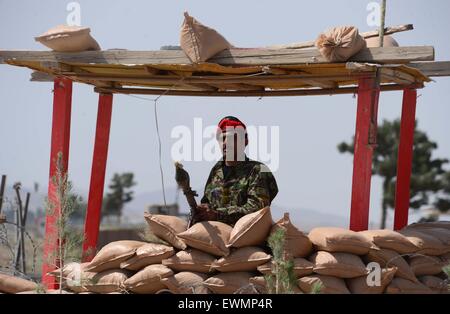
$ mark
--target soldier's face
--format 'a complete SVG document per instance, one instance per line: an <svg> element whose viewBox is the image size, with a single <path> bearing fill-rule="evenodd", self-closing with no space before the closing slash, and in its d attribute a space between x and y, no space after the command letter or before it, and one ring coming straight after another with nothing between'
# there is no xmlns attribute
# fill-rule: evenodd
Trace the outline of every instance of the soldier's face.
<svg viewBox="0 0 450 314"><path fill-rule="evenodd" d="M221 147L224 160L229 161L245 161L245 133L239 131L235 129L232 130L228 130L225 132L219 132L221 133L218 137L219 144Z"/></svg>

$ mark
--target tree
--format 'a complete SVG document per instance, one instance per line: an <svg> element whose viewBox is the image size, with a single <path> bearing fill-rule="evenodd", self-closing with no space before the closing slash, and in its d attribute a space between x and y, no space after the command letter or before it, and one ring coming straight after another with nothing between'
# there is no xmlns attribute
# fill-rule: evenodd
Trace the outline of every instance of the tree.
<svg viewBox="0 0 450 314"><path fill-rule="evenodd" d="M437 143L430 140L425 132L418 130L416 121L414 135L413 154L412 171L410 189L410 208L419 210L422 206L431 204L437 209L442 212L448 211L450 207L450 172L446 172L443 166L450 162L446 159L432 158L433 151L438 147ZM373 156L373 173L383 178L382 214L380 226L383 230L386 226L386 218L388 208L394 208L397 165L397 156L400 133L400 120L398 119L391 122L386 120L378 127L377 136L377 146L374 151ZM351 143L347 143L343 142L338 145L338 150L342 153L354 153L354 137Z"/></svg>
<svg viewBox="0 0 450 314"><path fill-rule="evenodd" d="M133 198L133 192L130 188L137 184L133 181L134 175L133 173L127 173L119 174L115 173L113 177L109 186L110 192L106 196L103 203L103 216L116 216L120 225L121 218L123 208L126 202L130 202Z"/></svg>

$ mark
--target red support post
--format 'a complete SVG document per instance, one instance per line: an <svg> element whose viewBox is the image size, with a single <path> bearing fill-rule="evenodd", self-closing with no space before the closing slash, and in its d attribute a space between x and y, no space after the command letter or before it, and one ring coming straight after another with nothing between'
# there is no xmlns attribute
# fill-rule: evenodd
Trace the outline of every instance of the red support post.
<svg viewBox="0 0 450 314"><path fill-rule="evenodd" d="M103 196L107 159L109 139L111 121L113 94L100 93L99 98L96 131L92 165L90 186L86 216L83 247L83 261L88 262L95 256L101 217L101 212Z"/></svg>
<svg viewBox="0 0 450 314"><path fill-rule="evenodd" d="M372 160L373 150L376 143L377 120L378 104L380 90L379 85L379 81L375 78L363 78L359 79L356 127L354 142L354 155L353 168L352 191L351 204L350 225L350 229L354 231L368 230L369 216L370 189L372 170Z"/></svg>
<svg viewBox="0 0 450 314"><path fill-rule="evenodd" d="M394 230L400 230L408 224L408 216L410 200L410 181L412 169L413 151L414 138L417 91L414 89L405 89L403 95L402 111L400 133L400 138L398 151L397 168L397 176L395 200Z"/></svg>
<svg viewBox="0 0 450 314"><path fill-rule="evenodd" d="M48 193L48 200L52 207L46 214L45 235L43 250L42 283L49 289L54 289L58 286L54 276L46 275L51 271L59 267L60 261L56 253L59 243L59 239L57 223L61 212L61 205L57 196L57 187L54 180L57 173L57 168L58 154L62 154L61 159L63 175L67 173L69 156L70 131L71 115L72 89L72 81L65 78L57 78L54 80L53 101L53 109L50 158Z"/></svg>

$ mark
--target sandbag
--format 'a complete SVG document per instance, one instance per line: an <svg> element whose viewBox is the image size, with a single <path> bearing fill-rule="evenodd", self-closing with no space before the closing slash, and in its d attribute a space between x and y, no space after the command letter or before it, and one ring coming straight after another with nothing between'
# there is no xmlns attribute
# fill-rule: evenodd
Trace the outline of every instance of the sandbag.
<svg viewBox="0 0 450 314"><path fill-rule="evenodd" d="M444 251L450 252L450 229L440 228L432 228L416 227L409 230L415 230L428 235L437 239L444 245L448 248Z"/></svg>
<svg viewBox="0 0 450 314"><path fill-rule="evenodd" d="M135 254L136 249L145 244L146 242L137 241L129 240L122 240L109 243L102 248L95 256L89 264L85 268L86 271L95 272L100 272L111 269L115 269L120 268L120 264Z"/></svg>
<svg viewBox="0 0 450 314"><path fill-rule="evenodd" d="M412 270L416 276L432 275L436 275L442 272L442 268L446 265L440 258L433 256L428 256L418 255L416 256L412 256L409 260L409 264Z"/></svg>
<svg viewBox="0 0 450 314"><path fill-rule="evenodd" d="M445 229L450 230L450 221L439 221L435 222L431 222L415 223L411 224L404 228L405 231L405 229L420 228L418 229L427 228L441 228Z"/></svg>
<svg viewBox="0 0 450 314"><path fill-rule="evenodd" d="M282 229L285 231L285 246L286 250L293 258L300 257L305 257L309 255L312 251L312 244L308 237L302 232L295 227L291 222L288 213L285 213L282 219L278 221L273 225L271 230L271 234L275 233L277 230Z"/></svg>
<svg viewBox="0 0 450 314"><path fill-rule="evenodd" d="M320 34L315 43L315 45L326 60L330 62L345 62L362 49L366 47L366 42L362 36L359 33L357 28L353 26L339 26L331 29L325 32Z"/></svg>
<svg viewBox="0 0 450 314"><path fill-rule="evenodd" d="M366 237L356 232L342 228L332 227L319 227L311 230L308 236L311 242L316 246L317 250L332 252L341 252L359 255L367 254L372 244Z"/></svg>
<svg viewBox="0 0 450 314"><path fill-rule="evenodd" d="M187 230L187 222L183 219L175 216L165 215L154 215L149 213L145 213L144 217L148 224L151 232L158 237L162 239L178 249L183 250L187 247L183 240L176 235Z"/></svg>
<svg viewBox="0 0 450 314"><path fill-rule="evenodd" d="M227 273L220 273L216 275L211 277L204 281L204 285L214 293L219 294L233 294L238 290L244 287L249 285L249 279L254 276L249 272L229 272Z"/></svg>
<svg viewBox="0 0 450 314"><path fill-rule="evenodd" d="M124 281L123 285L125 289L139 294L152 294L167 287L161 282L161 279L173 276L174 272L167 267L163 265L159 264L154 264L146 267L129 278Z"/></svg>
<svg viewBox="0 0 450 314"><path fill-rule="evenodd" d="M254 286L254 289L260 294L266 294L270 291L268 291L269 287L268 288L267 282L264 276L254 276L256 277L252 277L249 279L249 283ZM292 288L292 293L297 294L301 294L302 292L298 286L294 285Z"/></svg>
<svg viewBox="0 0 450 314"><path fill-rule="evenodd" d="M122 289L123 283L128 279L132 272L126 270L116 269L107 270L96 274L92 277L92 280L88 281L84 286L88 291L96 293L103 293L120 292Z"/></svg>
<svg viewBox="0 0 450 314"><path fill-rule="evenodd" d="M212 266L213 262L215 261L215 257L207 253L194 249L188 249L184 251L180 251L170 258L162 260L162 264L170 268L175 271L184 271L195 272L208 273L213 271Z"/></svg>
<svg viewBox="0 0 450 314"><path fill-rule="evenodd" d="M346 280L347 286L349 290L352 294L381 294L385 291L386 287L390 284L397 270L397 267L392 267L388 268L381 269L380 280L379 285L368 285L367 280L367 276L360 277L348 279Z"/></svg>
<svg viewBox="0 0 450 314"><path fill-rule="evenodd" d="M383 47L399 47L399 45L398 43L392 36L388 35L384 35L383 38ZM375 36L377 37L373 37L367 38L365 39L367 48L380 47L380 40L379 36Z"/></svg>
<svg viewBox="0 0 450 314"><path fill-rule="evenodd" d="M273 223L271 215L270 207L266 207L253 213L248 214L240 218L236 223L231 232L227 247L236 247L236 248L248 246L255 246L262 245L266 240L270 232Z"/></svg>
<svg viewBox="0 0 450 314"><path fill-rule="evenodd" d="M435 293L444 293L446 294L450 292L448 285L448 283L444 280L436 276L422 276L418 278L421 283L423 284Z"/></svg>
<svg viewBox="0 0 450 314"><path fill-rule="evenodd" d="M418 281L413 271L409 265L403 257L396 252L392 250L386 249L374 249L376 248L370 250L368 254L364 257L366 262L375 262L379 264L384 268L388 267L388 268L393 266L397 267L397 271L394 276L402 278L415 282L419 282Z"/></svg>
<svg viewBox="0 0 450 314"><path fill-rule="evenodd" d="M384 229L380 230L374 230L360 231L359 234L363 235L368 240L374 243L377 247L381 248L390 249L395 251L400 254L407 254L416 252L420 249L417 247L403 235L395 231Z"/></svg>
<svg viewBox="0 0 450 314"><path fill-rule="evenodd" d="M66 274L65 279L65 285L69 290L77 293L84 292L88 291L85 286L93 282L93 278L97 273L86 271L86 268L89 264L89 262L86 263L71 263L67 270L63 269L63 273Z"/></svg>
<svg viewBox="0 0 450 314"><path fill-rule="evenodd" d="M315 285L320 285L321 287L318 293L321 294L348 294L350 293L343 279L330 276L322 275L312 275L306 276L298 279L298 284L301 290L305 293L312 293Z"/></svg>
<svg viewBox="0 0 450 314"><path fill-rule="evenodd" d="M172 276L161 279L161 282L172 292L176 294L208 294L209 290L203 285L203 281L207 280L207 275L202 273L194 272L180 272Z"/></svg>
<svg viewBox="0 0 450 314"><path fill-rule="evenodd" d="M265 263L271 259L271 256L258 247L251 246L237 249L231 252L231 254L216 261L212 264L212 268L221 272L230 272L251 271L255 271L259 265L261 265Z"/></svg>
<svg viewBox="0 0 450 314"><path fill-rule="evenodd" d="M343 253L337 252L333 253L324 251L318 251L308 259L314 264L314 272L318 274L332 276L340 278L351 278L360 277L366 275L368 272L360 257L359 256L347 253Z"/></svg>
<svg viewBox="0 0 450 314"><path fill-rule="evenodd" d="M175 254L173 247L161 244L153 243L147 243L136 249L135 255L120 264L120 268L137 271L149 265L153 264L157 264L161 263L163 259L170 257Z"/></svg>
<svg viewBox="0 0 450 314"><path fill-rule="evenodd" d="M415 229L404 229L399 232L408 238L413 244L420 249L416 253L427 255L432 255L434 256L441 255L447 252L449 248L436 238L430 235L421 232Z"/></svg>
<svg viewBox="0 0 450 314"><path fill-rule="evenodd" d="M78 26L59 25L50 29L46 32L39 36L35 37L35 41L39 42L52 50L60 52L78 52L92 50L100 50L100 47L96 40L90 35L90 28Z"/></svg>
<svg viewBox="0 0 450 314"><path fill-rule="evenodd" d="M295 258L293 261L294 265L293 270L294 274L297 278L312 274L313 272L314 264L307 260L303 258ZM260 266L258 266L257 270L263 274L268 275L272 274L272 268L273 266L272 261L270 261Z"/></svg>
<svg viewBox="0 0 450 314"><path fill-rule="evenodd" d="M216 221L203 221L196 224L184 232L178 234L178 237L182 238L188 246L198 249L216 256L225 256L229 254L229 250L226 244L229 238L232 227L224 223Z"/></svg>
<svg viewBox="0 0 450 314"><path fill-rule="evenodd" d="M386 289L386 293L389 294L428 294L432 293L432 290L423 284L418 281L417 282L413 282L409 280L402 278L397 277L392 280L392 281L388 286Z"/></svg>
<svg viewBox="0 0 450 314"><path fill-rule="evenodd" d="M186 12L184 14L185 18L180 31L180 46L192 62L196 63L200 62L204 62L223 50L231 48L232 46L224 37L215 30L202 24Z"/></svg>
<svg viewBox="0 0 450 314"><path fill-rule="evenodd" d="M13 276L1 273L0 274L0 292L13 294L25 291L36 290L38 286L35 282L18 277Z"/></svg>

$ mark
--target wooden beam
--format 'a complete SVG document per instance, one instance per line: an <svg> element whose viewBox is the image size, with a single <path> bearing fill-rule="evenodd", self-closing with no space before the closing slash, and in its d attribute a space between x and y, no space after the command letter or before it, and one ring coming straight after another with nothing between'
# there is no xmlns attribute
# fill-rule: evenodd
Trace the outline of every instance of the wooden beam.
<svg viewBox="0 0 450 314"><path fill-rule="evenodd" d="M303 42L300 42L288 44L280 45L275 45L266 47L266 48L271 49L300 49L314 47L315 45L315 41L307 41ZM405 25L401 25L390 27L386 27L384 33L384 35L388 35L396 33L401 32L412 30L414 29L413 25L411 24L407 24ZM379 30L373 30L375 31L371 31L362 33L361 34L362 37L367 38L375 37L379 36Z"/></svg>
<svg viewBox="0 0 450 314"><path fill-rule="evenodd" d="M379 82L374 78L364 78L359 81L356 123L354 142L353 175L352 182L351 207L350 220L350 229L354 231L368 230L369 216L370 191L372 171L372 158L376 135L377 117L380 88Z"/></svg>
<svg viewBox="0 0 450 314"><path fill-rule="evenodd" d="M37 71L33 71L31 74L30 81L35 82L53 82L55 78L53 75L43 72Z"/></svg>
<svg viewBox="0 0 450 314"><path fill-rule="evenodd" d="M403 95L402 111L400 131L400 136L398 149L397 168L397 176L395 196L394 230L399 230L403 228L407 225L410 205L410 190L413 154L414 138L417 91L413 89L405 89Z"/></svg>
<svg viewBox="0 0 450 314"><path fill-rule="evenodd" d="M170 96L191 96L200 97L204 96L209 97L259 97L282 96L308 96L323 95L346 94L354 94L358 92L358 88L356 87L337 88L329 89L302 89L280 90L250 91L203 91L175 90L155 89L133 88L103 88L95 87L93 91L97 92L131 94L150 95L160 95L162 94ZM381 91L397 91L406 88L404 85L390 84L392 85L382 85L380 88ZM414 84L408 88L421 88L424 86L420 84Z"/></svg>
<svg viewBox="0 0 450 314"><path fill-rule="evenodd" d="M210 84L214 85L229 84L242 84L259 85L282 84L290 84L302 81L302 80L329 81L347 81L356 80L361 77L366 77L371 75L375 75L375 72L369 73L357 72L346 75L286 75L274 76L270 75L250 76L212 76L208 77L204 76L195 76L184 78L181 82L181 78L161 76L154 76L146 78L139 77L119 76L114 76L110 75L106 76L94 75L85 75L81 74L72 76L68 75L70 77L75 80L88 80L105 81L126 82L136 84L146 84L173 85L178 83L189 84Z"/></svg>
<svg viewBox="0 0 450 314"><path fill-rule="evenodd" d="M414 62L407 65L409 66L419 70L425 75L431 77L439 77L450 76L450 61L438 61L434 62Z"/></svg>
<svg viewBox="0 0 450 314"><path fill-rule="evenodd" d="M74 53L46 51L0 51L0 63L8 63L8 59L14 62L26 61L37 62L60 62L74 64L124 64L192 64L183 51L89 51ZM209 60L209 62L224 65L281 65L315 63L329 63L316 48L298 50L290 49L273 50L263 49L237 49L225 50ZM403 47L365 48L349 60L357 62L388 63L406 63L414 61L434 61L434 48L430 46L420 46L418 47Z"/></svg>
<svg viewBox="0 0 450 314"><path fill-rule="evenodd" d="M101 93L99 96L96 130L93 154L89 192L84 229L83 254L82 258L84 262L90 262L97 252L97 243L99 230L101 219L101 213L103 198L105 177L107 161L112 111L113 98L113 94L105 94Z"/></svg>

